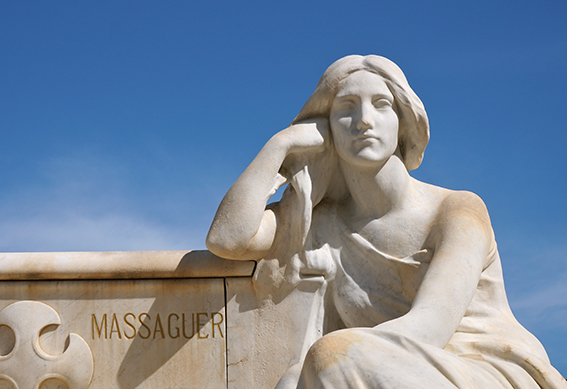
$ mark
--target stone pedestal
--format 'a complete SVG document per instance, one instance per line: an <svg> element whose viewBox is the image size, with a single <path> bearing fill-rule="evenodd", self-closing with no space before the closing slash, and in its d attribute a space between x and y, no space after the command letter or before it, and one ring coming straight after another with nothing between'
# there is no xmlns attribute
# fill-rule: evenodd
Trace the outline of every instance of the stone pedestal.
<svg viewBox="0 0 567 389"><path fill-rule="evenodd" d="M36 387L43 389L56 388L118 388L122 389L151 388L217 389L222 388L272 388L287 369L298 362L304 340L321 336L307 332L308 324L303 315L289 315L299 301L303 307L320 302L318 283L298 290L276 305L267 306L256 300L252 279L256 262L223 260L206 251L180 252L165 252L0 253L0 389Z"/></svg>

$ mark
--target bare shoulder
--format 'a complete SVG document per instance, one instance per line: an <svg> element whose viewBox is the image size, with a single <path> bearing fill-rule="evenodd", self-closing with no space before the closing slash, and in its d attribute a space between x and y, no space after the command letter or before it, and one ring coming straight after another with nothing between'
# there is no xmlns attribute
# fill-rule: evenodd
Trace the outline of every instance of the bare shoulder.
<svg viewBox="0 0 567 389"><path fill-rule="evenodd" d="M490 224L490 218L485 204L481 198L474 193L467 191L450 191L440 204L438 215L438 218L453 217L468 217L478 219L479 222Z"/></svg>
<svg viewBox="0 0 567 389"><path fill-rule="evenodd" d="M453 217L459 214L467 214L471 216L475 215L486 222L490 223L487 209L482 199L474 193L467 191L456 191L425 183L416 180L418 190L421 194L420 198L425 200L431 206L436 210L437 218L443 217L444 215Z"/></svg>
<svg viewBox="0 0 567 389"><path fill-rule="evenodd" d="M483 252L488 251L494 238L493 232L489 215L486 207L482 199L477 195L471 192L465 191L451 191L443 200L440 204L435 222L431 231L434 239L438 244L444 241L459 242L459 245L465 245L472 244Z"/></svg>
<svg viewBox="0 0 567 389"><path fill-rule="evenodd" d="M482 199L474 193L467 191L456 191L420 182L417 189L422 193L422 197L428 204L432 211L431 216L430 239L437 241L445 239L448 235L475 234L479 234L485 237L490 242L493 238L493 233L489 214L486 206Z"/></svg>

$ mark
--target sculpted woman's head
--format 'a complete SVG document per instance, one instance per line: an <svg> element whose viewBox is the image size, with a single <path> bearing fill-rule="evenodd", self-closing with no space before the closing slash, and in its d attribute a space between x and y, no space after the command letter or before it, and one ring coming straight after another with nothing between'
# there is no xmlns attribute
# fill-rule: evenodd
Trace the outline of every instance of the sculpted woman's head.
<svg viewBox="0 0 567 389"><path fill-rule="evenodd" d="M319 117L331 118L331 113L336 96L343 87L347 87L349 76L353 75L359 72L368 72L380 77L393 97L392 108L397 115L399 126L397 137L397 144L403 161L408 171L415 169L420 165L424 151L429 139L429 126L426 112L421 101L410 87L404 75L397 65L386 58L374 55L363 56L353 55L339 59L335 62L325 71L318 84L316 89L292 123ZM366 82L372 82L372 77L366 77ZM341 154L341 150L337 150L342 158L346 156ZM358 73L356 78L361 78ZM380 83L378 78L376 84Z"/></svg>

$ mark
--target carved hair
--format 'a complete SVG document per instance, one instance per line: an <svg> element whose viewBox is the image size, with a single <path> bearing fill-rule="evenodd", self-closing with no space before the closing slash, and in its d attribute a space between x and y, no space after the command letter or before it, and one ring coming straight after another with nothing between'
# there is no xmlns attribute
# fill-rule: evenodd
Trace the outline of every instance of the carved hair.
<svg viewBox="0 0 567 389"><path fill-rule="evenodd" d="M315 90L292 123L319 117L329 117L333 100L336 95L343 80L355 72L365 70L378 75L383 79L395 98L394 107L399 119L399 130L398 145L400 149L403 161L408 171L415 169L421 164L425 148L429 139L429 125L427 115L422 102L409 85L401 69L391 61L383 57L372 55L364 56L352 55L340 59L330 65L321 78Z"/></svg>

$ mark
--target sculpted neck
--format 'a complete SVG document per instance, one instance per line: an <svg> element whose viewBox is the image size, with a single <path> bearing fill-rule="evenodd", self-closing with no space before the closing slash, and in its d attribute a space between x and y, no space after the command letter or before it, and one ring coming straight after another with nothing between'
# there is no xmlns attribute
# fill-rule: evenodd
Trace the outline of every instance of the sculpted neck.
<svg viewBox="0 0 567 389"><path fill-rule="evenodd" d="M347 206L352 207L352 215L358 218L366 217L379 218L392 211L402 209L411 196L412 179L402 161L397 155L393 155L382 165L376 168L362 168L348 163L341 159L340 165L344 175L346 184L351 195L352 203Z"/></svg>

